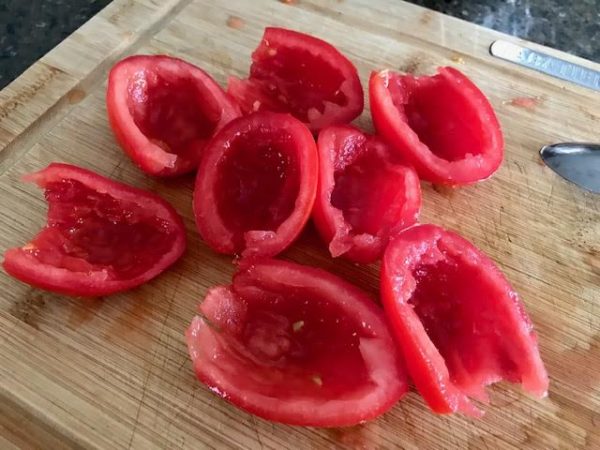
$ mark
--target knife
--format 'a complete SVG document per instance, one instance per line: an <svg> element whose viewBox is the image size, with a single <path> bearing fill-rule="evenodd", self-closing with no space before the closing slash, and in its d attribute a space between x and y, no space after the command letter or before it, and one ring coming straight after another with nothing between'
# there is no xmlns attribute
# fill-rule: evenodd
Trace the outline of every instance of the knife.
<svg viewBox="0 0 600 450"><path fill-rule="evenodd" d="M540 153L542 160L552 169L562 177L584 189L596 193L600 193L600 144L582 143L559 143L542 147Z"/></svg>
<svg viewBox="0 0 600 450"><path fill-rule="evenodd" d="M552 76L592 89L596 91L600 91L600 72L596 70L563 60L538 51L527 48L511 42L500 40L496 40L490 45L489 50L491 55Z"/></svg>

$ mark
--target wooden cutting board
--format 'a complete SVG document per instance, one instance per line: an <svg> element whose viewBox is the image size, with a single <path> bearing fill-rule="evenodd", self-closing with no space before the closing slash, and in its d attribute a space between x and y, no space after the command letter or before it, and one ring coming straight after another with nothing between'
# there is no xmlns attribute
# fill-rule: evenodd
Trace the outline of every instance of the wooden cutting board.
<svg viewBox="0 0 600 450"><path fill-rule="evenodd" d="M600 97L597 93L490 58L487 48L501 34L399 1L300 0L287 2L230 0L218 3L207 0L117 0L0 93L0 250L24 243L44 223L45 205L41 191L18 180L22 174L43 168L52 161L68 162L158 193L171 202L185 218L190 243L188 252L170 271L134 291L97 300L68 298L33 289L0 273L0 448L22 447L55 448L342 448L600 448L600 198L569 185L541 164L537 151L543 144L560 141L599 141ZM331 42L355 62L365 87L371 69L388 67L418 73L431 73L440 65L454 65L471 77L490 98L502 123L506 138L506 157L502 168L491 180L455 191L424 184L423 222L434 222L459 231L495 259L521 294L539 334L541 352L551 378L549 398L540 401L528 398L517 387L503 383L492 388L491 403L483 420L431 414L417 393L410 393L393 410L372 423L345 429L308 429L272 424L239 411L206 390L195 379L182 335L208 287L229 281L233 268L230 258L213 254L196 234L191 211L192 176L166 181L146 177L126 158L114 141L107 124L104 97L107 70L121 57L135 53L164 53L180 56L206 69L223 85L228 74L247 74L250 55L268 24L306 31ZM311 226L284 258L325 268L346 277L377 295L378 266L361 267L328 258ZM358 124L371 130L370 112L366 109ZM563 58L599 69L597 65L560 53Z"/></svg>

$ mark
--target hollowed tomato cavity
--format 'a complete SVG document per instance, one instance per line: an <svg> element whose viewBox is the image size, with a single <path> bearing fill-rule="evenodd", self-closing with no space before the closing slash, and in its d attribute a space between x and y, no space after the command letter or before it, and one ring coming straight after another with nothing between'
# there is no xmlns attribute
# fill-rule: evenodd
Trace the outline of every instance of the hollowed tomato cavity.
<svg viewBox="0 0 600 450"><path fill-rule="evenodd" d="M23 247L24 251L33 256L41 263L75 272L106 271L109 279L131 279L147 271L164 255L172 249L175 230L168 222L153 215L151 211L141 209L137 204L118 200L105 193L100 193L73 179L65 179L45 184L45 195L49 205L47 226L28 244Z"/></svg>
<svg viewBox="0 0 600 450"><path fill-rule="evenodd" d="M208 74L201 69L180 59L162 55L138 55L128 57L117 63L111 70L108 81L106 100L109 121L115 136L125 152L146 173L157 176L174 176L193 171L198 165L208 141L226 124L240 115L239 107Z"/></svg>
<svg viewBox="0 0 600 450"><path fill-rule="evenodd" d="M221 118L221 111L217 103L211 99L212 95L202 84L185 73L179 74L148 68L143 68L135 72L128 85L128 107L135 123L143 134L152 142L166 151L195 161L199 157L197 146L202 145L212 136Z"/></svg>
<svg viewBox="0 0 600 450"><path fill-rule="evenodd" d="M415 77L411 75L402 76L398 74L390 72L388 88L394 104L421 142L426 145L433 154L442 159L452 162L472 157L483 153L485 149L481 128L481 120L478 114L478 109L470 102L470 98L460 91L449 78L442 75Z"/></svg>
<svg viewBox="0 0 600 450"><path fill-rule="evenodd" d="M305 395L318 395L322 400L334 399L351 391L362 388L369 383L369 377L360 348L361 337L366 337L359 324L347 317L340 308L312 293L300 290L287 292L254 291L250 288L233 293L234 302L239 302L244 312L243 316L234 318L244 324L239 333L223 334L230 354L223 357L228 358L235 354L245 368L247 389L284 400ZM239 366L234 371L241 371Z"/></svg>
<svg viewBox="0 0 600 450"><path fill-rule="evenodd" d="M373 418L389 409L406 392L406 381L397 349L387 327L383 312L365 294L337 277L320 270L286 262L262 259L260 263L243 268L235 277L231 286L212 288L199 308L201 316L195 318L187 332L188 345L197 375L211 390L237 405L264 418L297 425L330 426L352 425Z"/></svg>
<svg viewBox="0 0 600 450"><path fill-rule="evenodd" d="M290 115L270 112L258 112L234 120L217 133L206 149L198 171L194 192L194 213L199 232L206 243L219 252L247 257L273 256L287 248L298 236L310 216L316 195L318 166L315 142L308 128L301 122Z"/></svg>
<svg viewBox="0 0 600 450"><path fill-rule="evenodd" d="M521 381L518 367L513 360L506 341L501 337L510 335L513 325L498 313L491 300L497 297L496 288L479 275L480 270L476 267L466 266L458 258L445 254L444 259L432 264L420 264L413 271L416 287L408 302L414 309L430 339L444 359L451 381L467 395L484 401L488 398L484 389L486 385L503 379L513 382Z"/></svg>
<svg viewBox="0 0 600 450"><path fill-rule="evenodd" d="M324 240L329 243L329 249L333 257L344 255L353 261L365 263L372 262L380 257L389 239L406 227L415 223L420 209L421 196L418 176L412 168L400 164L389 147L377 137L364 134L351 126L332 126L321 131L318 143L320 158L320 184L314 215L315 222Z"/></svg>
<svg viewBox="0 0 600 450"><path fill-rule="evenodd" d="M415 385L434 411L445 413L458 411L478 417L483 413L471 403L469 397L487 402L486 385L502 380L521 383L526 391L538 396L544 396L548 387L548 378L539 354L536 335L520 300L506 279L492 261L467 241L454 233L432 225L418 225L403 232L387 248L383 260L381 282L383 302L405 356Z"/></svg>
<svg viewBox="0 0 600 450"><path fill-rule="evenodd" d="M344 77L342 73L321 55L316 55L305 49L297 47L288 47L274 43L267 42L254 54L254 62L251 68L251 79L261 82L263 88L268 92L268 96L283 111L288 111L297 118L305 122L323 113L327 102L341 106L347 105L348 100L343 88Z"/></svg>
<svg viewBox="0 0 600 450"><path fill-rule="evenodd" d="M288 112L309 126L313 132L329 125L350 122L361 113L364 105L363 92L356 69L352 63L333 46L318 38L286 29L267 27L259 45L252 55L252 63L248 79L229 78L228 93L235 98L245 113L260 111Z"/></svg>
<svg viewBox="0 0 600 450"><path fill-rule="evenodd" d="M343 212L344 218L352 227L352 231L356 234L367 233L373 235L377 235L398 223L406 200L406 195L402 168L395 167L383 158L376 147L383 144L365 140L357 141L353 140L348 142L349 146L342 150L349 160L340 161L340 165L334 174L335 184L331 197L332 205ZM414 212L411 222L414 223Z"/></svg>
<svg viewBox="0 0 600 450"><path fill-rule="evenodd" d="M294 209L300 186L300 176L295 154L291 151L289 143L293 137L286 131L266 129L258 127L238 134L229 144L219 163L219 176L216 183L215 192L218 212L226 228L234 234L234 243L238 252L244 248L244 233L251 230L274 231L288 218Z"/></svg>

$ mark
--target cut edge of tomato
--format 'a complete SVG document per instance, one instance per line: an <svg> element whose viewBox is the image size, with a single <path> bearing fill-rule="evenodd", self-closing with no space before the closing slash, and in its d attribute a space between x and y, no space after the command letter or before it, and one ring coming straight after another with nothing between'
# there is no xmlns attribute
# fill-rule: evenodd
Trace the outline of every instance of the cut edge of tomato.
<svg viewBox="0 0 600 450"><path fill-rule="evenodd" d="M439 67L436 75L422 76L425 78L442 77L453 91L458 92L475 110L484 109L478 113L481 124L488 122L487 126L483 127L486 131L488 142L485 147L486 152L468 155L456 161L450 161L435 154L421 140L415 131L407 124L394 103L388 88L391 76L412 76L399 74L389 69L372 71L369 80L369 94L373 119L378 131L414 165L421 177L430 182L453 185L471 184L488 179L495 173L502 163L503 157L504 140L498 119L489 102L473 82L459 71L451 67ZM384 119L383 110L390 114L389 118L394 124L389 123ZM477 168L478 175L474 176L464 172ZM470 94L466 96L458 90L458 84ZM482 167L485 175L481 177ZM499 148L499 152L491 151ZM489 157L484 158L484 153ZM485 101L481 101L482 95Z"/></svg>
<svg viewBox="0 0 600 450"><path fill-rule="evenodd" d="M110 280L110 275L106 269L87 272L85 279L68 269L42 263L28 252L31 243L29 242L19 247L9 249L4 253L3 267L10 275L28 284L50 291L73 296L87 296L94 297L106 295L130 289L154 278L179 259L186 249L187 243L184 223L179 215L170 204L155 194L106 178L111 183L118 186L121 199L140 205L151 206L154 214L159 218L166 220L182 231L177 237L170 252L166 253L150 269L135 277L128 280ZM101 180L102 176L85 169L63 163L51 163L44 169L24 175L20 178L25 182L34 183L43 190L49 182L65 179L73 179L100 193L111 195L105 188L106 182ZM81 294L85 290L89 294ZM155 208L158 204L162 208Z"/></svg>
<svg viewBox="0 0 600 450"><path fill-rule="evenodd" d="M244 114L248 114L263 110L274 112L281 112L279 106L265 93L261 83L250 79L241 79L235 76L229 76L227 83L227 94L237 101ZM255 100L250 104L249 92Z"/></svg>

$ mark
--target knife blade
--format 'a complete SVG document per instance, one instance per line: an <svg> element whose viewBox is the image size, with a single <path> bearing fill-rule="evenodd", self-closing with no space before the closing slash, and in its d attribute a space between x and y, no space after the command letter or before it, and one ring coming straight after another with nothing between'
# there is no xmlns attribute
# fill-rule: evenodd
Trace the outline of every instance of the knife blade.
<svg viewBox="0 0 600 450"><path fill-rule="evenodd" d="M540 151L541 157L545 164L562 177L584 189L596 193L600 193L600 144L582 143L559 143L542 147Z"/></svg>

